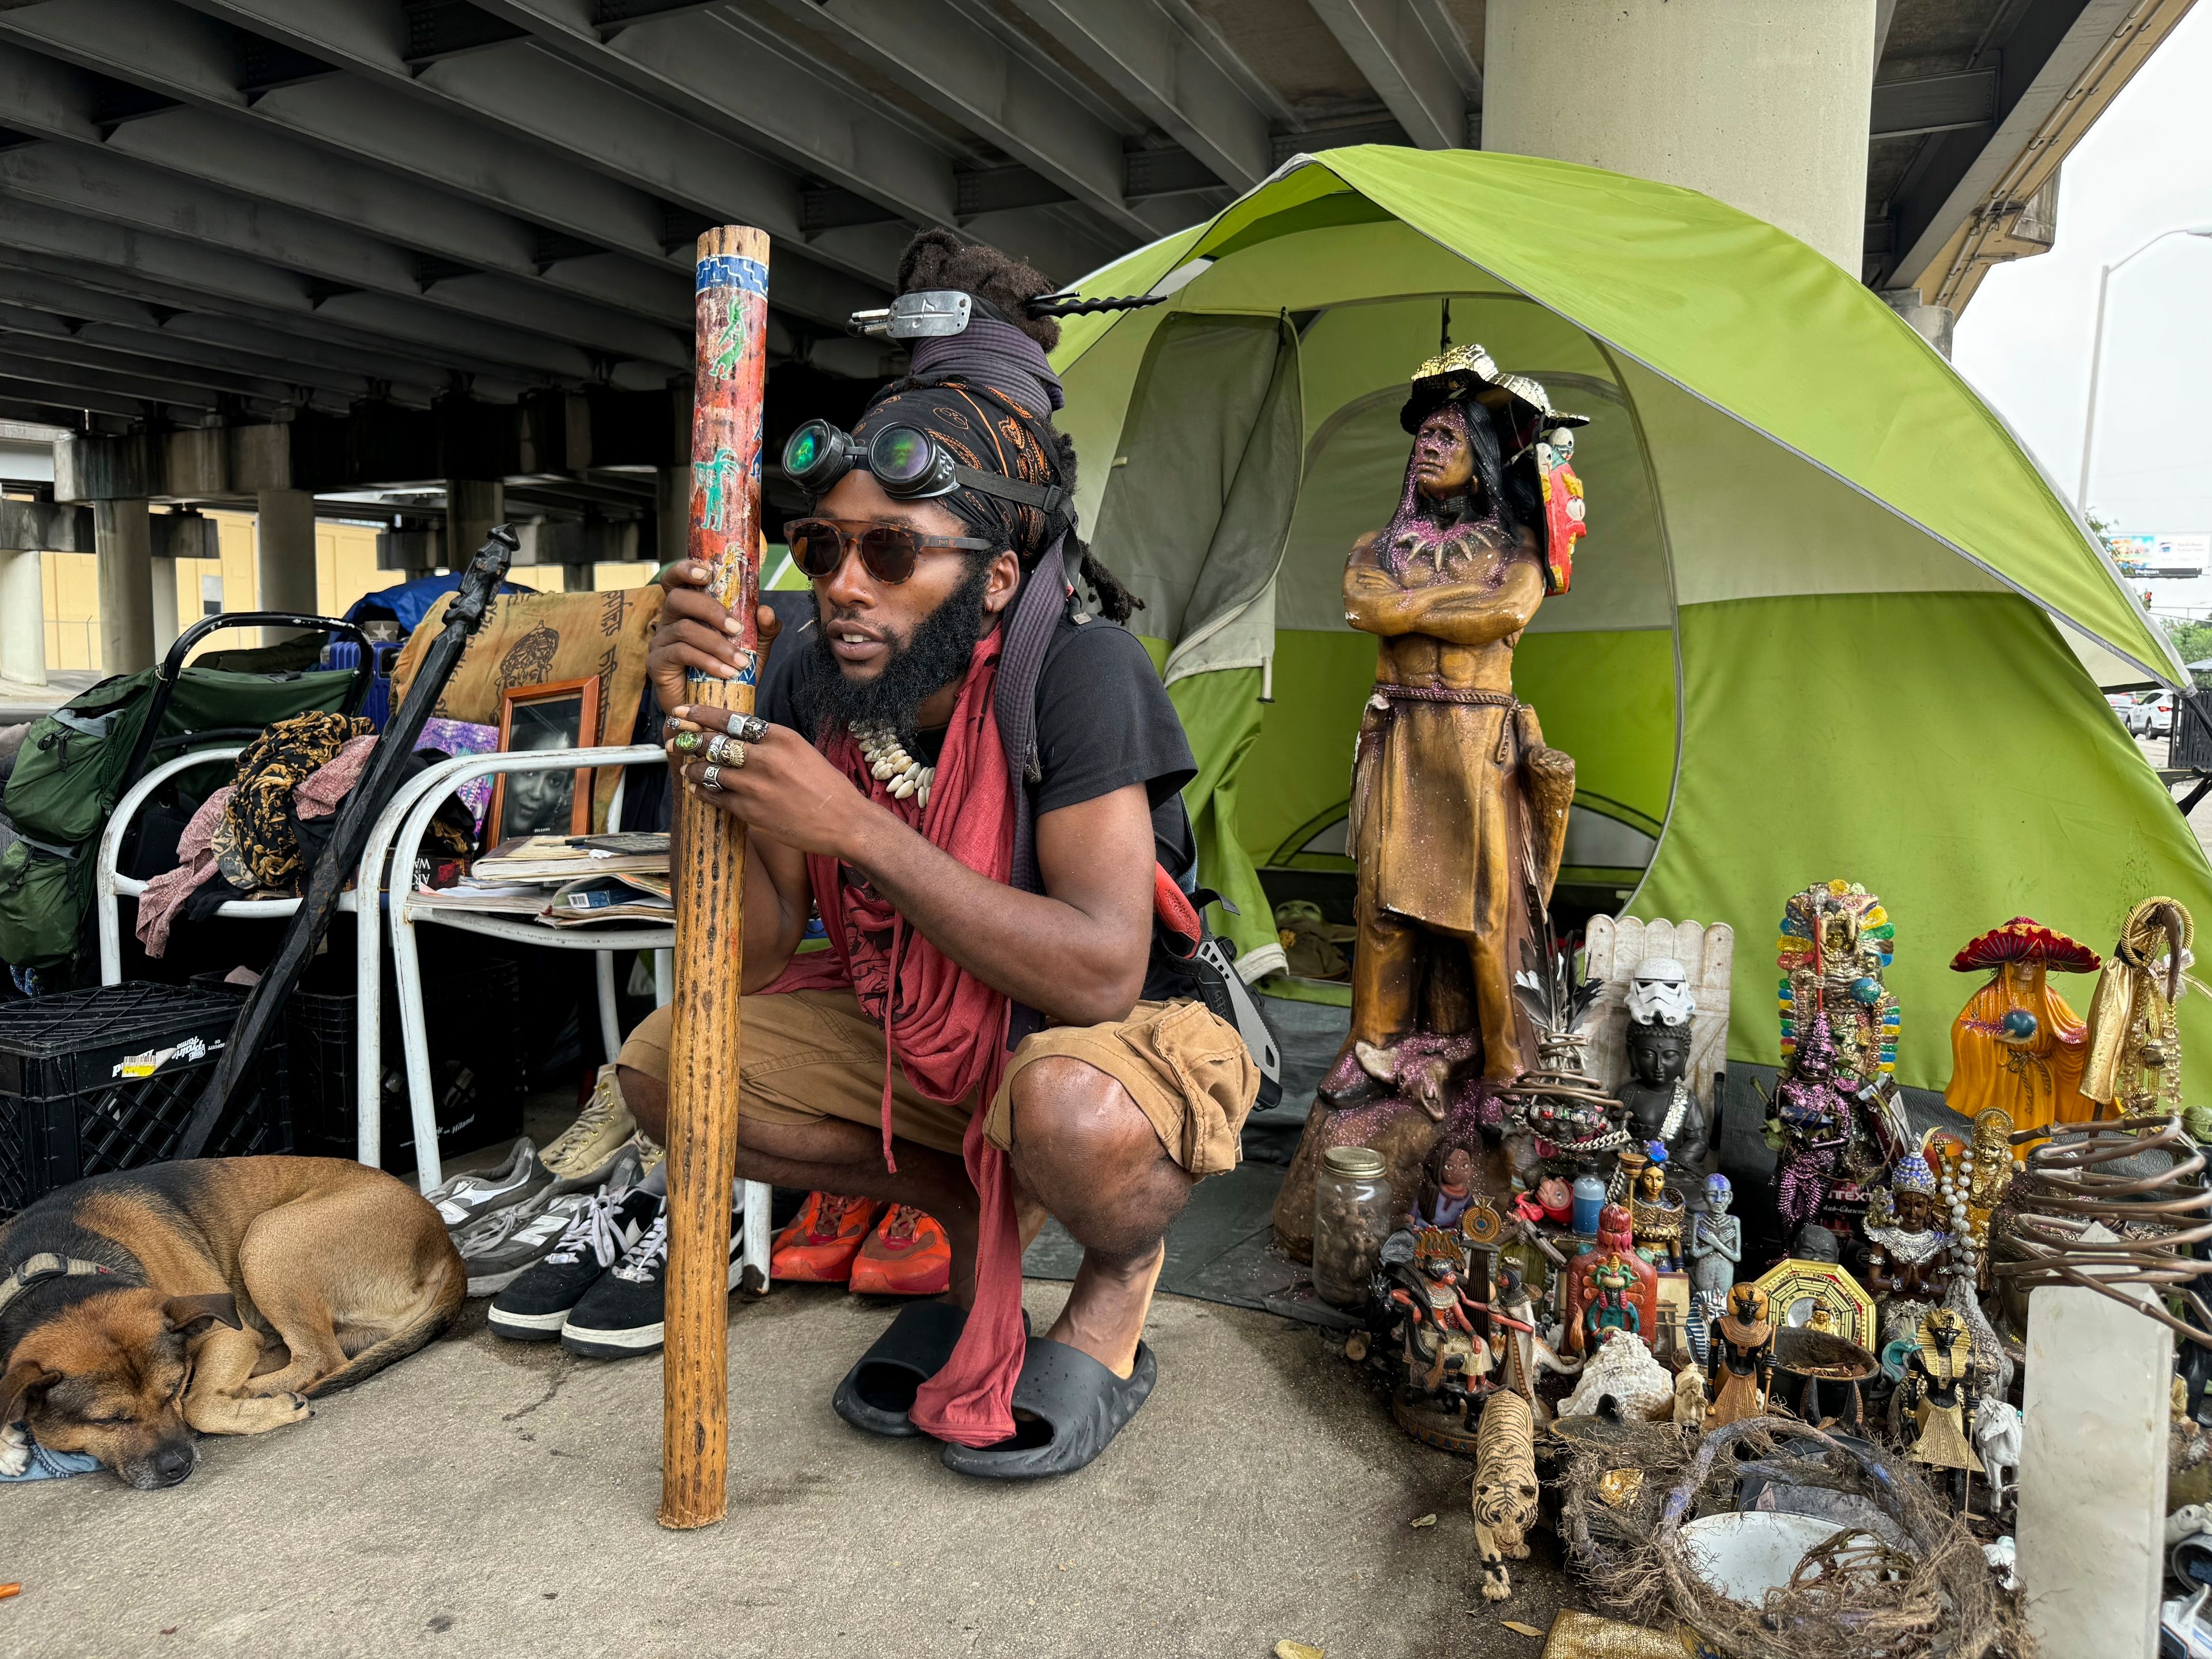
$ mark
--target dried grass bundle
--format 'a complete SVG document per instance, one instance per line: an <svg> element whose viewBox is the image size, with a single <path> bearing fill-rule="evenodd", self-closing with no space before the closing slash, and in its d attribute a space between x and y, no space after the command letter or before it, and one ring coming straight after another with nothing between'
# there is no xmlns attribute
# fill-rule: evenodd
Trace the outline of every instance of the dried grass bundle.
<svg viewBox="0 0 2212 1659"><path fill-rule="evenodd" d="M1690 1442L1669 1425L1630 1425L1573 1441L1567 1457L1560 1527L1572 1564L1598 1601L1640 1623L1669 1616L1700 1632L1708 1644L1739 1659L2033 1659L2033 1649L2016 1597L2000 1589L1972 1534L1911 1465L1884 1455L1871 1456L1799 1421L1770 1416L1739 1422ZM1737 1480L1745 1473L1759 1473L1780 1484L1822 1487L1864 1498L1898 1528L1908 1547L1901 1552L1863 1531L1842 1529L1808 1556L1808 1566L1758 1610L1715 1593L1691 1569L1682 1522L1734 1509ZM1606 1474L1626 1468L1644 1472L1637 1491L1616 1505L1599 1495Z"/></svg>

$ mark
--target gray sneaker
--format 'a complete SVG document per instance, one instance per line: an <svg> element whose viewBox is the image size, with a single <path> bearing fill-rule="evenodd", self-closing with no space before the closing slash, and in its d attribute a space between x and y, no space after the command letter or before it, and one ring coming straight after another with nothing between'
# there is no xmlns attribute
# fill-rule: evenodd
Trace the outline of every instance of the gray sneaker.
<svg viewBox="0 0 2212 1659"><path fill-rule="evenodd" d="M592 1203L600 1188L562 1193L541 1208L518 1206L494 1213L472 1227L455 1242L469 1273L467 1294L472 1297L495 1296L552 1251ZM636 1153L625 1151L611 1162L602 1178L606 1188L619 1194L641 1178Z"/></svg>
<svg viewBox="0 0 2212 1659"><path fill-rule="evenodd" d="M518 1139L505 1163L491 1171L455 1176L425 1194L453 1234L459 1235L471 1224L495 1212L528 1202L550 1185L555 1178L538 1158L533 1143L526 1136Z"/></svg>

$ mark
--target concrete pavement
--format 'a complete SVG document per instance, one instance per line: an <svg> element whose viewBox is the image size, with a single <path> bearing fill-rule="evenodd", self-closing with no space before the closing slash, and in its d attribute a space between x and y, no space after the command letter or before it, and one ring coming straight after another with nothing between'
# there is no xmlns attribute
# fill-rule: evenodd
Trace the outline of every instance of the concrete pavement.
<svg viewBox="0 0 2212 1659"><path fill-rule="evenodd" d="M879 1442L848 1429L828 1408L834 1382L886 1322L889 1309L817 1287L781 1287L760 1304L732 1305L731 1514L720 1528L686 1535L656 1526L660 1396L658 1359L599 1364L491 1337L474 1302L461 1331L356 1389L319 1402L313 1419L262 1437L204 1440L199 1471L180 1488L141 1494L103 1474L0 1492L0 1580L21 1580L22 1595L0 1603L0 1655L52 1659L235 1656L758 1655L792 1659L989 1655L1037 1659L1263 1659L1286 1636L1344 1659L1535 1656L1542 1644L1503 1628L1503 1618L1547 1628L1563 1594L1579 1606L1545 1532L1506 1606L1481 1602L1474 1585L1469 1463L1415 1446L1390 1423L1384 1403L1322 1334L1258 1313L1162 1297L1147 1332L1161 1366L1158 1391L1099 1464L1056 1484L997 1487L951 1475L927 1441ZM1039 1328L1054 1315L1066 1287L1045 1283L1027 1296Z"/></svg>

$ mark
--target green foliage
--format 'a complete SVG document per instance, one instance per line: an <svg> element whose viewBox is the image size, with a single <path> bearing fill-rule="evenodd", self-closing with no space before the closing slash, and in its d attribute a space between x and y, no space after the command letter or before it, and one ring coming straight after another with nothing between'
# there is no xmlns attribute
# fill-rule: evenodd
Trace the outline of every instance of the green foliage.
<svg viewBox="0 0 2212 1659"><path fill-rule="evenodd" d="M2212 623L2173 619L2161 623L2185 664L2212 658ZM2212 672L2199 672L2192 677L2198 687L2212 687Z"/></svg>

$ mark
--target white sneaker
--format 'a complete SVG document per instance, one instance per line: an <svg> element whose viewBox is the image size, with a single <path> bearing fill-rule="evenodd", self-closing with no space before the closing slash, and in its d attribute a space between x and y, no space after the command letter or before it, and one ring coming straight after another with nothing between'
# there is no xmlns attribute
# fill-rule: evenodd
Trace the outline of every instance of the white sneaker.
<svg viewBox="0 0 2212 1659"><path fill-rule="evenodd" d="M601 1066L593 1090L575 1121L544 1151L540 1159L559 1179L575 1180L601 1172L635 1128L635 1120L622 1096L615 1065Z"/></svg>
<svg viewBox="0 0 2212 1659"><path fill-rule="evenodd" d="M485 1173L457 1176L425 1194L452 1232L457 1234L480 1218L532 1200L553 1182L553 1174L540 1163L532 1142L526 1136L517 1140L507 1161L497 1169Z"/></svg>

